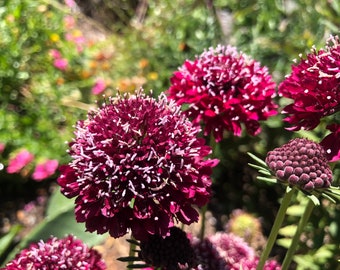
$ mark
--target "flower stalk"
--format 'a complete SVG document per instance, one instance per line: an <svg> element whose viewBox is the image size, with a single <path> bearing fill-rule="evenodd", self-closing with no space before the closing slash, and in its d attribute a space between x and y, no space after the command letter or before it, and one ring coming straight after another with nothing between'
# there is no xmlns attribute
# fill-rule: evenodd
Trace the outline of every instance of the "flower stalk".
<svg viewBox="0 0 340 270"><path fill-rule="evenodd" d="M275 242L280 228L286 213L288 207L290 203L293 196L297 191L295 188L290 188L288 185L287 188L282 200L281 204L276 217L272 228L269 236L267 244L260 258L260 260L256 269L258 270L262 270Z"/></svg>
<svg viewBox="0 0 340 270"><path fill-rule="evenodd" d="M282 265L282 270L287 270L292 260L298 244L301 234L303 231L315 206L315 203L311 200L309 199L304 212L300 220L296 231L291 244L287 252Z"/></svg>

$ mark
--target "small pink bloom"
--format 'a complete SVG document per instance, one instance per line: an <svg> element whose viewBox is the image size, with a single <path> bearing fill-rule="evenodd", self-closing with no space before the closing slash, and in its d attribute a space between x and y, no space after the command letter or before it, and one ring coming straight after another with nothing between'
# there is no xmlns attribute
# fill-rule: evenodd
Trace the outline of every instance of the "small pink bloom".
<svg viewBox="0 0 340 270"><path fill-rule="evenodd" d="M30 163L34 158L34 155L30 153L30 152L26 150L22 150L15 156L9 160L9 163L7 169L7 173L13 174L11 173L16 173L20 172L20 170Z"/></svg>
<svg viewBox="0 0 340 270"><path fill-rule="evenodd" d="M97 95L101 93L105 90L106 86L105 80L104 80L100 78L96 80L95 84L92 89L92 94L93 94Z"/></svg>
<svg viewBox="0 0 340 270"><path fill-rule="evenodd" d="M74 0L65 0L65 4L69 7L71 8L75 7L76 4Z"/></svg>
<svg viewBox="0 0 340 270"><path fill-rule="evenodd" d="M320 143L321 146L325 149L326 155L328 159L330 162L334 162L340 159L340 125L338 124L332 124L327 126L327 129L331 131L333 133L331 133L324 138Z"/></svg>
<svg viewBox="0 0 340 270"><path fill-rule="evenodd" d="M67 59L63 58L59 58L61 59L55 59L54 62L54 66L58 69L64 71L66 70L68 66L68 62Z"/></svg>
<svg viewBox="0 0 340 270"><path fill-rule="evenodd" d="M37 181L40 181L45 179L54 174L58 166L58 161L56 160L46 160L45 162L38 164L37 165L33 173L32 178Z"/></svg>
<svg viewBox="0 0 340 270"><path fill-rule="evenodd" d="M4 151L5 147L5 143L0 143L0 154Z"/></svg>
<svg viewBox="0 0 340 270"><path fill-rule="evenodd" d="M56 49L51 49L49 52L50 56L55 59L59 59L61 58L61 54L60 51L59 51Z"/></svg>
<svg viewBox="0 0 340 270"><path fill-rule="evenodd" d="M67 29L71 29L75 27L75 22L76 24L74 17L72 16L65 16L64 21L65 26Z"/></svg>

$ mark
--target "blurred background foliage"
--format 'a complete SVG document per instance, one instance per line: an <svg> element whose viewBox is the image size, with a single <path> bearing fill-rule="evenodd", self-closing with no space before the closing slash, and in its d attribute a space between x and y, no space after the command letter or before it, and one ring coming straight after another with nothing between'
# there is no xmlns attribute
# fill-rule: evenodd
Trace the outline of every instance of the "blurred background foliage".
<svg viewBox="0 0 340 270"><path fill-rule="evenodd" d="M1 234L8 237L6 247L0 257L3 261L15 243L22 239L17 237L18 227L4 225L18 222L12 210L17 210L40 194L50 194L57 173L42 182L37 183L30 178L36 162L47 159L57 159L60 165L68 161L65 142L72 139L73 126L78 119L84 118L88 109L96 106L95 101L102 102L102 94L109 95L114 94L117 88L122 92L130 92L142 86L146 91L152 90L155 96L169 87L169 79L174 71L187 59L193 59L207 48L224 42L233 45L268 67L276 82L280 83L291 70L292 60L309 52L311 47L322 48L330 34L338 34L340 23L340 1L294 0L175 0L123 0L78 0L76 5L71 1L38 0L0 0L0 141L5 147L0 157L0 202ZM278 199L284 190L280 187L255 182L255 173L247 164L249 160L246 152L253 152L262 157L270 150L297 136L303 136L318 140L325 136L324 128L307 133L292 133L285 130L281 115L279 115L263 123L263 131L258 137L251 137L245 134L238 138L228 134L221 144L214 146L214 154L222 160L214 174L214 196L209 207L215 214L218 229L222 229L228 216L234 209L242 208L262 218L265 235L269 231L278 206ZM304 243L299 250L300 256L295 257L300 269L313 269L302 265L306 260L314 265L314 269L335 269L340 252L339 206L327 204L327 208L321 208L314 214ZM5 171L9 160L19 149L26 149L35 155L34 160L19 173L10 174ZM324 254L332 254L318 261L314 255L322 246ZM276 251L280 260L283 251L278 244ZM102 83L100 89L94 90L99 79ZM296 223L296 217L293 213L289 222ZM334 165L335 175L338 180L338 167ZM286 101L278 98L278 103L282 106Z"/></svg>

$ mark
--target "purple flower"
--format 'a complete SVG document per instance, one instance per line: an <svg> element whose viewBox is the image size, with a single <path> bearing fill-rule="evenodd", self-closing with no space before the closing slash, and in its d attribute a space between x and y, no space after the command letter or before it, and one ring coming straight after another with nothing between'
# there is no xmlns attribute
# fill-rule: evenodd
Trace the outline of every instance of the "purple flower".
<svg viewBox="0 0 340 270"><path fill-rule="evenodd" d="M10 174L14 173L18 173L27 165L34 159L34 155L29 152L30 151L23 149L25 150L22 150L9 160L9 163L7 169L7 173L11 173Z"/></svg>
<svg viewBox="0 0 340 270"><path fill-rule="evenodd" d="M62 239L57 239L56 237L52 237L45 242L41 241L30 245L29 248L22 250L13 260L6 264L3 270L61 270L59 269L68 270L103 270L107 268L99 253L95 250L86 246L83 242L70 235Z"/></svg>
<svg viewBox="0 0 340 270"><path fill-rule="evenodd" d="M217 233L206 238L202 241L195 239L193 241L193 246L197 256L199 265L196 270L208 270L212 269L221 270L237 270L241 269L246 270L255 270L257 266L259 259L255 252L242 238L231 233L217 232ZM264 266L264 270L280 270L281 266L274 260L268 260Z"/></svg>
<svg viewBox="0 0 340 270"><path fill-rule="evenodd" d="M268 152L265 162L278 179L292 186L296 186L307 191L319 188L329 188L333 180L332 172L329 166L324 149L321 145L313 141L306 139L297 138L292 140L280 147Z"/></svg>
<svg viewBox="0 0 340 270"><path fill-rule="evenodd" d="M36 165L35 169L32 175L32 179L39 181L43 180L53 175L57 169L58 167L58 161L56 160L47 160L43 162Z"/></svg>
<svg viewBox="0 0 340 270"><path fill-rule="evenodd" d="M331 37L329 41L334 44L331 46L327 44L326 48L318 51L313 47L311 54L307 54L307 59L303 59L300 55L300 62L296 65L292 67L292 72L279 86L279 95L293 100L293 102L284 108L283 113L289 114L284 120L293 126L288 129L296 131L302 129L310 130L315 128L320 122L320 118L333 114L339 110L340 96L339 86L340 82L340 45L338 37Z"/></svg>
<svg viewBox="0 0 340 270"><path fill-rule="evenodd" d="M244 124L248 133L252 135L256 135L261 131L259 121L264 120L273 115L277 114L276 110L277 106L272 102L275 95L275 84L266 67L261 67L260 63L251 59L243 53L238 53L235 47L219 45L217 48L211 48L203 53L193 61L187 60L179 70L174 73L171 79L171 85L168 91L169 97L175 100L179 105L188 104L187 114L192 118L194 123L204 122L205 127L204 131L205 135L212 133L217 141L222 140L224 130L231 131L235 136L240 136L242 131L242 124Z"/></svg>
<svg viewBox="0 0 340 270"><path fill-rule="evenodd" d="M169 235L169 230L176 220L188 225L198 220L198 214L193 206L204 206L210 198L210 191L212 167L217 164L217 160L204 159L211 151L210 147L206 146L203 139L196 138L200 128L193 125L180 110L174 101L168 101L165 95L161 94L157 100L146 95L141 91L133 95L123 95L118 94L116 98L111 98L96 111L89 112L87 120L77 122L75 133L75 139L70 144L70 154L73 159L68 165L61 167L61 175L58 180L63 194L69 198L76 197L76 218L78 222L85 222L87 230L91 232L96 231L101 234L107 232L115 238L123 236L130 229L134 237L139 240L146 239L150 235L156 234L164 237Z"/></svg>

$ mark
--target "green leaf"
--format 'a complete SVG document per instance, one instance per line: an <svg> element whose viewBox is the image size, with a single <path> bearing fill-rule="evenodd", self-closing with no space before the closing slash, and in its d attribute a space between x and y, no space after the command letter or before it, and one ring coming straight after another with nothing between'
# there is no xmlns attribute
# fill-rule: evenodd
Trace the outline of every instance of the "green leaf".
<svg viewBox="0 0 340 270"><path fill-rule="evenodd" d="M258 176L257 179L263 181L265 181L271 183L275 183L276 184L278 182L277 179L273 178L270 178Z"/></svg>
<svg viewBox="0 0 340 270"><path fill-rule="evenodd" d="M319 200L315 195L311 194L306 196L314 203L315 207L316 206L320 205L320 201Z"/></svg>
<svg viewBox="0 0 340 270"><path fill-rule="evenodd" d="M127 268L130 269L141 269L145 268L150 267L150 265L144 264L134 264L132 265L128 265Z"/></svg>
<svg viewBox="0 0 340 270"><path fill-rule="evenodd" d="M288 208L286 214L292 216L296 216L300 217L303 213L305 210L305 206L303 205L293 205Z"/></svg>
<svg viewBox="0 0 340 270"><path fill-rule="evenodd" d="M135 256L129 256L125 257L120 257L116 259L120 261L123 262L129 262L140 261L140 258Z"/></svg>
<svg viewBox="0 0 340 270"><path fill-rule="evenodd" d="M297 225L289 225L281 228L280 227L279 234L286 237L293 237L295 234L297 227Z"/></svg>
<svg viewBox="0 0 340 270"><path fill-rule="evenodd" d="M259 163L261 165L265 167L267 167L267 164L264 162L266 161L264 161L253 154L249 152L247 154L253 159Z"/></svg>
<svg viewBox="0 0 340 270"><path fill-rule="evenodd" d="M12 226L9 232L5 235L0 238L0 255L4 254L4 253L9 247L12 244L13 240L17 234L22 228L22 226L17 224L17 225Z"/></svg>
<svg viewBox="0 0 340 270"><path fill-rule="evenodd" d="M288 238L282 238L280 239L279 239L276 241L277 245L281 246L287 249L290 247L292 240Z"/></svg>

